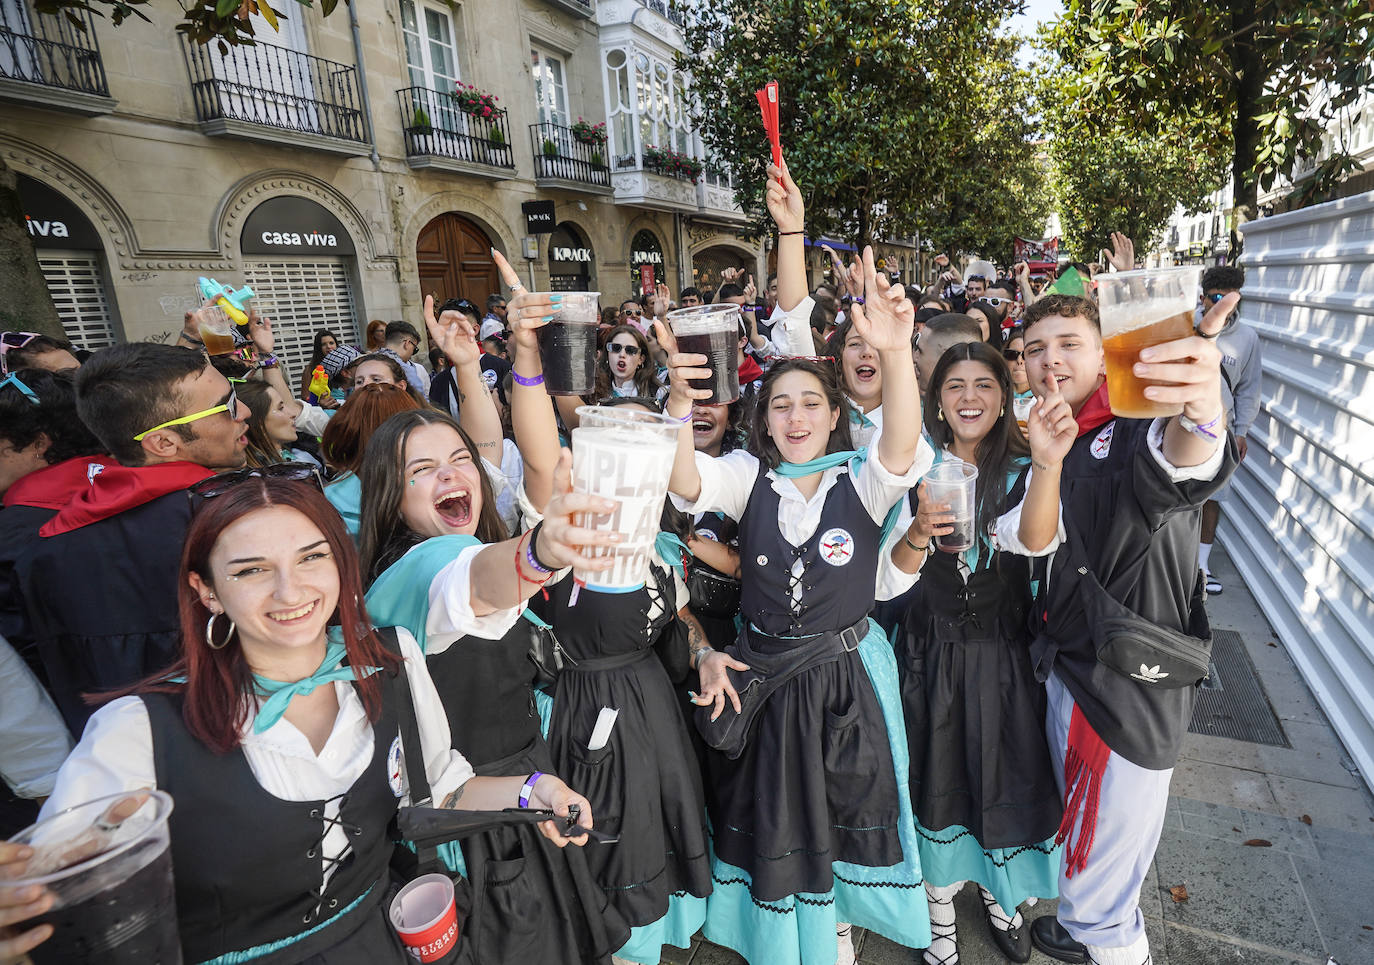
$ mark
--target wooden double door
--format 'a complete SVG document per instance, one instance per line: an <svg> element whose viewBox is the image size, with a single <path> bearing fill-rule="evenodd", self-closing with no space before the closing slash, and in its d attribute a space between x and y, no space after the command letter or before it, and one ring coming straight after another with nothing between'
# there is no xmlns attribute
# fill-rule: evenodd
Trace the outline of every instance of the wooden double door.
<svg viewBox="0 0 1374 965"><path fill-rule="evenodd" d="M437 305L449 298L467 298L484 311L487 295L504 292L496 266L491 257L492 242L485 232L473 222L458 214L450 212L441 215L427 224L419 234L416 251L422 296L433 295Z"/></svg>

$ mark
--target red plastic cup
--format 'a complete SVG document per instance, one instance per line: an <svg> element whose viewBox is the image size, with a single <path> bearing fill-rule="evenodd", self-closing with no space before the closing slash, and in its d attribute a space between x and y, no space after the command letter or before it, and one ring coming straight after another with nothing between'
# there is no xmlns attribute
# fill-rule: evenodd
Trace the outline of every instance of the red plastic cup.
<svg viewBox="0 0 1374 965"><path fill-rule="evenodd" d="M405 886L392 901L389 912L392 924L412 958L423 963L435 963L450 952L458 941L459 929L454 888L451 880L444 874L435 873L421 876Z"/></svg>

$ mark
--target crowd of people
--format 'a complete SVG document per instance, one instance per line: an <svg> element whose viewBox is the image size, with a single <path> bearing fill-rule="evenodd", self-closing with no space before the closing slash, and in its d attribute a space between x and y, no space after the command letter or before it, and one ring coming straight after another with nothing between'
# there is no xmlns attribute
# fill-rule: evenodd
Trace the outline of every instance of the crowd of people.
<svg viewBox="0 0 1374 965"><path fill-rule="evenodd" d="M1090 266L1075 268L1080 294L981 262L959 270L941 255L941 276L926 289L891 282L867 251L808 290L802 195L785 167L770 165L766 201L777 230L777 271L759 291L749 273L728 271L716 291L658 289L603 310L591 397L550 395L538 341L563 296L527 291L498 252L506 294L423 305L432 374L415 361L423 342L418 324L371 322L359 347L342 332L318 331L306 369L287 378L269 319L253 312L233 354L206 356L193 311L176 346L137 342L82 354L45 335L0 335L0 771L8 788L0 836L90 799L154 788L170 792L177 923L186 962L405 962L385 909L401 878L394 819L405 804L483 812L546 808L545 821L487 828L440 847L437 860L476 894L459 960L483 963L659 962L664 944L686 948L697 931L760 965L853 963L852 927L871 929L941 965L960 960L954 895L975 884L993 941L1010 961L1028 962L1033 945L1060 961L1142 965L1151 959L1137 899L1157 841L1197 678L1159 673L1159 653L1207 645L1207 505L1242 458L1256 390L1257 352L1235 320L1243 274L1225 267L1204 276L1195 334L1148 349L1134 366L1153 400L1182 406L1181 416L1137 421L1111 415ZM608 568L617 535L584 524L615 503L573 489L569 439L586 404L661 413L682 426L649 577L639 588L605 593L571 575ZM709 405L707 357L680 352L666 317L674 306L739 305L737 402ZM51 895L0 886L0 961L42 947ZM935 467L958 461L978 469L968 546L945 553L959 518L931 487ZM33 850L0 840L0 880L22 876ZM1129 241L1115 238L1112 268L1134 268ZM1036 901L1053 897L1059 912L1027 920Z"/></svg>

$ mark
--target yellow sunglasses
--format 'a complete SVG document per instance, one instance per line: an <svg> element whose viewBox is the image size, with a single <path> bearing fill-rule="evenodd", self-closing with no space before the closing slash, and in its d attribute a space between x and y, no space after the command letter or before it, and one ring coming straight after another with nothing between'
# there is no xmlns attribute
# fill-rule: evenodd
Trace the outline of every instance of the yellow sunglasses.
<svg viewBox="0 0 1374 965"><path fill-rule="evenodd" d="M237 398L235 388L231 385L227 398L223 403L202 411L186 416L165 422L134 436L132 440L141 442L144 438L154 432L179 425L188 424L222 412L227 413L233 418L237 410Z"/></svg>

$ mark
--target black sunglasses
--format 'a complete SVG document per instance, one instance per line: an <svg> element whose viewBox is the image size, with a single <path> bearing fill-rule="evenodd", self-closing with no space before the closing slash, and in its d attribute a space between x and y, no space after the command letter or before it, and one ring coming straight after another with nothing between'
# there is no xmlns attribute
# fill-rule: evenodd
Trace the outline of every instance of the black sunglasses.
<svg viewBox="0 0 1374 965"><path fill-rule="evenodd" d="M206 500L223 495L249 479L268 479L312 482L320 492L324 493L324 484L318 468L310 463L300 462L288 462L262 467L247 467L217 474L193 484L186 489L193 509Z"/></svg>
<svg viewBox="0 0 1374 965"><path fill-rule="evenodd" d="M1002 353L1005 359L1009 362L1014 362L1021 361L1024 353L1020 350L1007 349L1003 349Z"/></svg>
<svg viewBox="0 0 1374 965"><path fill-rule="evenodd" d="M1213 293L1205 293L1202 297L1211 304L1214 305L1220 302L1227 294L1223 292L1217 292Z"/></svg>
<svg viewBox="0 0 1374 965"><path fill-rule="evenodd" d="M640 349L637 345L629 344L629 345L618 343L611 343L606 346L608 352L615 354L623 352L627 355L633 357L640 354Z"/></svg>

